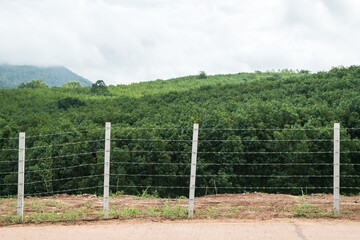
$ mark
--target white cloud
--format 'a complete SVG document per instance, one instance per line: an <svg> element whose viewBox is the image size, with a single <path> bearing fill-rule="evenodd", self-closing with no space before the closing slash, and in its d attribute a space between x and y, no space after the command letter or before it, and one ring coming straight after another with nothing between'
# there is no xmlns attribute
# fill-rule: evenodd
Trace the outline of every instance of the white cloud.
<svg viewBox="0 0 360 240"><path fill-rule="evenodd" d="M306 69L313 71L326 70L334 66L360 64L359 49L360 33L358 29L360 18L357 13L360 9L360 4L355 0L306 0L302 1L290 0L200 0L196 1L186 0L167 1L163 0L54 0L50 1L40 0L15 0L0 2L0 62L14 64L55 65L63 65L91 80L103 79L109 84L118 84L168 78L198 73L201 69L211 74L285 68Z"/></svg>

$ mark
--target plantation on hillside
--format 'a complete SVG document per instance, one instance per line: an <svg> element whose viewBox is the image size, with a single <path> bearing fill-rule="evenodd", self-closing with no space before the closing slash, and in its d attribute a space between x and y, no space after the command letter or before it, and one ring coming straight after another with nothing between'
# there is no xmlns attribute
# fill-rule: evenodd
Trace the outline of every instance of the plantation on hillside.
<svg viewBox="0 0 360 240"><path fill-rule="evenodd" d="M0 112L0 149L17 149L17 141L8 138L16 138L21 130L25 132L27 136L90 129L100 130L82 131L64 135L51 135L26 139L26 148L47 145L54 145L65 142L78 142L104 138L104 126L106 121L113 123L112 139L174 139L191 140L192 126L195 122L200 124L200 139L213 140L224 139L240 141L216 142L199 142L199 149L205 152L236 151L256 152L260 151L303 152L309 151L324 152L332 151L332 142L321 141L315 142L306 140L319 139L333 139L333 122L339 122L342 128L349 128L341 132L341 140L353 139L341 145L341 151L358 151L360 146L357 141L360 136L360 123L360 67L352 66L348 68L334 68L330 71L311 74L305 72L295 73L287 71L276 73L246 73L227 75L208 76L204 79L200 79L195 76L169 80L107 87L107 92L92 91L90 87L77 88L19 89L0 90L1 99ZM216 181L217 187L256 186L304 186L311 187L332 186L332 178L237 178L226 175L270 175L274 174L291 175L311 174L332 175L332 166L326 163L332 163L332 155L233 155L203 154L198 156L198 163L212 162L218 165L204 165L198 168L198 175L222 175ZM188 151L191 147L191 142L179 142L157 141L152 142L130 141L113 141L111 147L114 151L111 156L112 161L125 162L165 162L190 163L190 156L185 154L159 153L130 153L122 150L131 150ZM101 174L103 170L101 164L80 169L66 169L54 172L37 172L27 175L26 181L41 181L47 184L36 184L26 187L29 192L51 192L99 185L103 177L98 177L84 180L80 178L69 182L52 182L51 179L81 176L88 174ZM48 158L55 156L71 155L75 152L95 152L104 148L104 142L98 141L77 145L32 149L26 152L26 159ZM103 163L103 153L95 153L90 155L26 162L26 168L31 171L69 166L82 163ZM145 167L140 165L115 165L111 167L111 174L140 173L189 175L190 167L158 165ZM111 178L111 185L115 185L119 182L123 185L173 185L188 186L188 178L128 178L124 176ZM341 167L341 175L355 175L359 174L358 154L342 154L340 162L348 164ZM280 165L268 166L249 166L238 168L230 167L221 163L325 163L323 165L285 167ZM17 157L17 152L0 151L0 169L4 172L17 172L17 162L6 162ZM281 129L285 128L300 129L324 129L311 131L288 131L284 130L254 131L219 131L218 128L237 129ZM188 189L158 189L158 193L162 196L187 195ZM342 185L350 187L360 187L360 178L349 177L341 180ZM291 143L241 141L252 139L299 139ZM16 182L17 173L0 175L0 184ZM214 186L214 178L209 177L197 180L197 186ZM0 195L16 194L16 186L6 186L0 189ZM270 192L284 192L298 194L302 192L291 190L266 190ZM135 194L142 189L122 189L127 193ZM219 189L218 192L238 192L238 189ZM164 130L159 129L141 130L135 128L177 128ZM358 189L346 189L344 193L358 193ZM316 189L312 192L330 192L325 189Z"/></svg>

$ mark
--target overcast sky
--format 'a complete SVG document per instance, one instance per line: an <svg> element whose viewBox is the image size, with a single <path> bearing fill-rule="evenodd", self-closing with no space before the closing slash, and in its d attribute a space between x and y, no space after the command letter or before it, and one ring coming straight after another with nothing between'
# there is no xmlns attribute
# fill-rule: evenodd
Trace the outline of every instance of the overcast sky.
<svg viewBox="0 0 360 240"><path fill-rule="evenodd" d="M0 63L38 65L43 66L62 65L92 81L102 79L108 84L122 84L159 79L165 79L187 75L194 75L204 70L207 74L216 74L274 70L286 68L305 69L315 72L329 69L333 66L360 65L360 0L355 0L0 0Z"/></svg>

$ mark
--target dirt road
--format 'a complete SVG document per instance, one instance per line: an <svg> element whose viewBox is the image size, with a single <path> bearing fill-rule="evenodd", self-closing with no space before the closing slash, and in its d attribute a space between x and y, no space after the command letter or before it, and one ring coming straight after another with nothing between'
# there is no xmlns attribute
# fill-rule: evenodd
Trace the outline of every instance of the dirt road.
<svg viewBox="0 0 360 240"><path fill-rule="evenodd" d="M201 221L182 221L155 223L147 222L123 223L119 221L104 222L84 225L72 225L68 226L58 225L36 226L32 225L22 226L20 225L0 228L0 239L24 239L28 240L63 239L81 240L98 239L108 240L115 239L128 239L137 240L158 239L162 240L199 239L213 240L226 239L266 239L307 240L314 239L321 240L360 239L360 222L355 221L313 220L309 221L296 219L292 220L286 219L281 220L261 221L235 221L231 222Z"/></svg>

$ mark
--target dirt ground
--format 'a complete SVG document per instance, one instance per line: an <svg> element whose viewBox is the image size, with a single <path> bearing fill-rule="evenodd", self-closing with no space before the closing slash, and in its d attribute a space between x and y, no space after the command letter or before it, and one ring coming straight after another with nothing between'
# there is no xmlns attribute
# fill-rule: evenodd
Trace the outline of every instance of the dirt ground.
<svg viewBox="0 0 360 240"><path fill-rule="evenodd" d="M360 221L360 196L355 196L349 197L341 196L340 216L335 218L333 214L333 196L329 194L317 194L302 196L298 196L279 194L253 193L247 193L243 194L229 194L213 195L195 198L195 209L194 218L199 220L204 219L217 219L258 220L285 219L303 218L312 219L328 219ZM24 221L21 223L45 223L64 222L73 224L76 223L103 220L102 210L103 206L103 198L88 194L80 195L72 195L62 194L48 197L32 198L28 196L25 200ZM109 219L149 221L157 221L187 219L187 213L188 199L168 199L150 198L125 195L110 197L110 206ZM16 213L17 199L0 199L0 226L5 226L20 223L16 217Z"/></svg>
<svg viewBox="0 0 360 240"><path fill-rule="evenodd" d="M34 198L29 197L25 199L24 220L20 221L16 216L17 199L0 199L0 239L25 239L29 240L56 239L142 239L207 239L297 239L301 240L320 239L360 239L360 196L345 197L341 195L341 213L339 217L333 216L333 195L319 194L300 196L258 193L247 193L245 194L227 194L199 197L195 198L195 211L193 219L187 219L187 213L188 199L166 199L152 198L123 195L111 197L109 217L105 218L102 214L103 198L88 194L80 195L56 195L48 197Z"/></svg>

